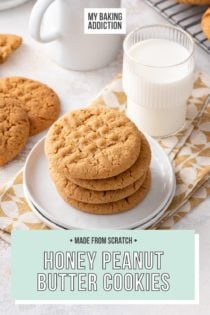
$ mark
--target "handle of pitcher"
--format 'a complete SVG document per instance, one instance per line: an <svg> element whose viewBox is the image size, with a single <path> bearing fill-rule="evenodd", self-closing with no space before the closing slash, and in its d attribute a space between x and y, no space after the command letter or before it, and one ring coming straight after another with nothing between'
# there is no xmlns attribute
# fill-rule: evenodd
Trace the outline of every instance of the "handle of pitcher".
<svg viewBox="0 0 210 315"><path fill-rule="evenodd" d="M35 40L39 42L46 43L53 41L59 38L60 35L58 31L52 31L45 35L41 35L41 28L42 22L44 15L48 8L55 0L38 0L34 6L31 13L29 24L29 30L31 35Z"/></svg>

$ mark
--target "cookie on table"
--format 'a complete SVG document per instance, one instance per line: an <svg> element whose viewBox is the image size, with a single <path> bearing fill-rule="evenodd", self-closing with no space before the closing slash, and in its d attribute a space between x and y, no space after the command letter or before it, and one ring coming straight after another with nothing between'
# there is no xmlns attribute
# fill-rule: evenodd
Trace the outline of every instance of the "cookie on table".
<svg viewBox="0 0 210 315"><path fill-rule="evenodd" d="M210 0L178 0L176 1L183 4L198 5L206 5L210 4Z"/></svg>
<svg viewBox="0 0 210 315"><path fill-rule="evenodd" d="M150 189L151 183L151 176L150 171L149 171L145 180L141 187L133 194L128 197L118 201L109 203L101 204L90 204L77 201L65 195L62 195L63 199L68 203L79 210L92 214L105 215L109 214L113 214L123 212L132 209L144 199L148 193Z"/></svg>
<svg viewBox="0 0 210 315"><path fill-rule="evenodd" d="M19 36L11 34L0 34L0 64L4 63L11 54L20 46L22 42L22 38Z"/></svg>
<svg viewBox="0 0 210 315"><path fill-rule="evenodd" d="M65 175L60 174L55 170L50 169L50 174L58 192L63 196L65 195L65 199L70 198L86 203L93 204L100 204L112 202L125 198L135 193L140 187L143 183L145 179L147 172L139 179L132 184L122 189L114 190L110 190L105 192L99 191L89 190L81 187L66 179Z"/></svg>
<svg viewBox="0 0 210 315"><path fill-rule="evenodd" d="M29 122L27 114L23 109L20 102L14 98L0 97L0 167L12 160L18 155L25 145L27 141L29 134Z"/></svg>
<svg viewBox="0 0 210 315"><path fill-rule="evenodd" d="M46 85L40 82L25 78L17 77L10 77L6 78L0 78L0 96L5 95L9 95L14 97L21 101L21 105L28 115L30 126L30 136L35 135L44 130L48 128L57 118L59 114L60 110L60 104L59 99L55 92L50 88Z"/></svg>
<svg viewBox="0 0 210 315"><path fill-rule="evenodd" d="M50 129L46 138L45 145L45 151L51 167L56 166L59 172L66 174L67 178L98 179L112 177L125 171L133 165L139 156L140 150L141 138L138 130L134 123L129 120L125 115L116 110L101 106L92 106L87 108L71 112L60 118Z"/></svg>
<svg viewBox="0 0 210 315"><path fill-rule="evenodd" d="M101 191L114 190L122 189L127 186L132 184L140 178L141 178L150 165L151 159L151 152L149 144L147 140L144 135L140 132L141 140L141 144L140 153L136 161L129 169L122 173L113 177L105 179L86 180L84 179L68 178L73 182L78 185L84 188L97 191Z"/></svg>
<svg viewBox="0 0 210 315"><path fill-rule="evenodd" d="M210 39L210 7L204 14L202 18L201 24L202 28L203 31L207 38L208 39Z"/></svg>

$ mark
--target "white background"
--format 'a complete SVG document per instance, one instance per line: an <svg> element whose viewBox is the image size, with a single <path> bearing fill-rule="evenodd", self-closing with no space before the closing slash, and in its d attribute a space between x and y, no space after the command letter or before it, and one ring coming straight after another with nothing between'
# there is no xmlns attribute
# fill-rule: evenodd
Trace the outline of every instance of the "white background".
<svg viewBox="0 0 210 315"><path fill-rule="evenodd" d="M182 306L172 305L131 305L127 306L109 305L82 306L60 305L26 305L22 306L14 304L10 297L11 275L10 269L11 259L11 247L0 239L0 314L5 315L24 315L28 314L33 315L63 314L80 315L105 315L109 314L124 315L130 314L135 315L139 314L156 315L208 315L210 311L210 198L209 198L174 226L175 229L195 229L200 235L200 305L186 305ZM5 65L1 65L0 70L0 76L19 75L31 77L47 83L58 92L62 100L68 100L69 108L81 107L89 102L93 96L119 72L121 71L122 52L114 62L106 68L91 72L83 73L68 71L59 67L51 62L48 58L44 56L39 45L32 40L28 33L28 22L30 11L34 1L32 1L15 9L3 12L0 12L0 32L16 33L24 37L24 45L16 52L16 56L11 58ZM148 24L166 21L162 18L141 0L124 0L121 5L127 8L127 21L128 19L127 31L144 24ZM210 74L210 56L201 50L197 48L197 65L199 69ZM4 183L16 170L11 168L6 175L0 177L0 184Z"/></svg>

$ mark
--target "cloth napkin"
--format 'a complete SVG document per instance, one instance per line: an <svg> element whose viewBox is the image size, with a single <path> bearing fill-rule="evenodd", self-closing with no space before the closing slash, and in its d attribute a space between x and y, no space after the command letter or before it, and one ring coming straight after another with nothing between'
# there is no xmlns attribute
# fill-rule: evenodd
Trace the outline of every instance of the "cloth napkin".
<svg viewBox="0 0 210 315"><path fill-rule="evenodd" d="M149 228L156 229L169 229L179 220L210 195L210 93L210 78L200 72L195 75L194 88L187 105L187 120L183 129L175 135L158 140L160 144L170 158L174 166L176 178L176 193L170 205L159 220ZM22 181L22 170L15 177L0 190L0 228L3 232L10 233L14 229L47 229L48 227L38 219L31 210L24 197ZM121 74L102 90L99 94L90 104L102 104L112 108L115 108L123 112L126 110L126 96L122 88Z"/></svg>

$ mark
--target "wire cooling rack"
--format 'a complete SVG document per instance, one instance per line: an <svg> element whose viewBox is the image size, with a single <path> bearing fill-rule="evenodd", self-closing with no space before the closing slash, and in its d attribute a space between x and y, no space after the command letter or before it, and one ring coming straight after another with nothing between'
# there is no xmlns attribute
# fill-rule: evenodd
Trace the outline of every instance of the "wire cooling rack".
<svg viewBox="0 0 210 315"><path fill-rule="evenodd" d="M146 2L162 15L169 21L178 26L182 28L190 34L194 39L199 46L209 53L210 53L210 40L207 40L201 29L201 18L208 6L191 6L183 4L179 4L176 0L145 0Z"/></svg>

